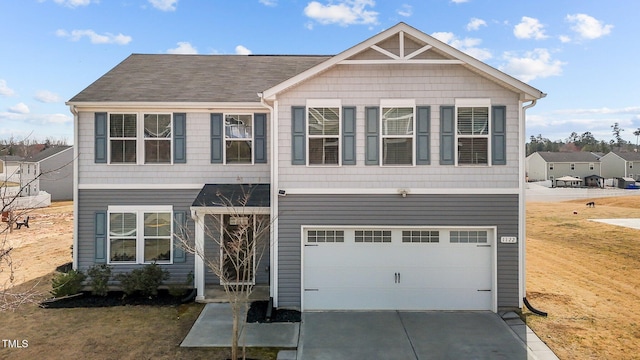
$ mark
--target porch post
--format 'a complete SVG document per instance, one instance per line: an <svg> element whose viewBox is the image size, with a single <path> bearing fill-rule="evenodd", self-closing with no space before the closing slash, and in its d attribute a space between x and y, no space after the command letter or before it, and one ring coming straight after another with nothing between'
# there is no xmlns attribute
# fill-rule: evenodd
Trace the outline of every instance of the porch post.
<svg viewBox="0 0 640 360"><path fill-rule="evenodd" d="M195 213L195 247L194 276L194 280L197 291L196 300L201 301L205 299L205 273L203 257L204 255L204 214L200 213Z"/></svg>

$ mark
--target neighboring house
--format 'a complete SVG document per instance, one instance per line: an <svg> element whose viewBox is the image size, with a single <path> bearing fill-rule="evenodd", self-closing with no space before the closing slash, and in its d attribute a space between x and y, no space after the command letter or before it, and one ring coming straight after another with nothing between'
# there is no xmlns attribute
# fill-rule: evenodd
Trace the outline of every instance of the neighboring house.
<svg viewBox="0 0 640 360"><path fill-rule="evenodd" d="M565 176L576 177L582 179L592 175L596 175L601 176L601 165L598 155L588 152L536 152L526 157L526 169L528 181L537 181L552 180Z"/></svg>
<svg viewBox="0 0 640 360"><path fill-rule="evenodd" d="M45 191L51 195L51 200L73 200L73 148L70 146L52 146L47 148L35 155L31 156L25 160L34 165L37 171L32 173L40 175L35 183L39 186L39 190Z"/></svg>
<svg viewBox="0 0 640 360"><path fill-rule="evenodd" d="M0 181L5 182L20 183L20 165L23 160L23 158L19 156L11 155L4 155L0 157Z"/></svg>
<svg viewBox="0 0 640 360"><path fill-rule="evenodd" d="M608 153L601 158L602 168L602 176L608 179L611 178L632 178L636 180L640 180L640 153L636 152L612 152L614 151Z"/></svg>
<svg viewBox="0 0 640 360"><path fill-rule="evenodd" d="M235 200L242 191L253 190L246 221L269 215L272 221L270 247L247 282L268 285L276 306L305 310L360 309L482 310L521 308L525 289L524 113L545 94L401 22L336 56L132 55L67 102L74 116L76 146L74 267L84 271L96 263L109 263L116 273L137 268L154 259L171 272L171 281L183 282L189 272L194 272L198 299L206 299L208 289L220 286L220 280L208 271L201 259L181 250L172 234L184 224L194 235L196 245L212 256L221 255L203 228L215 217L231 228L238 222L228 207L219 205L219 194Z"/></svg>

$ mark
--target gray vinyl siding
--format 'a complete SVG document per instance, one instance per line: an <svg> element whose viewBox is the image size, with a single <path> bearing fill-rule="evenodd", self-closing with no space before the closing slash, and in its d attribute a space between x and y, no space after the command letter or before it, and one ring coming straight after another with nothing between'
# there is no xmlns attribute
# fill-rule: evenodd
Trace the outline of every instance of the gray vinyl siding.
<svg viewBox="0 0 640 360"><path fill-rule="evenodd" d="M51 196L52 201L73 200L73 148L71 147L63 151L40 162L40 173L42 174L39 179L40 186L40 190L48 192Z"/></svg>
<svg viewBox="0 0 640 360"><path fill-rule="evenodd" d="M406 64L402 65L338 65L291 88L278 95L278 185L280 189L310 188L314 189L339 188L454 188L517 189L524 174L519 174L519 132L525 130L519 128L519 115L520 103L518 94L461 66L455 65L429 65ZM506 106L505 141L506 161L504 166L457 166L441 164L440 111L441 107L455 104L456 99L464 98L490 99L492 106ZM355 144L356 164L348 166L299 166L292 163L292 108L305 105L307 99L340 99L343 106L356 107L356 121ZM414 100L416 106L430 106L429 153L430 165L402 166L403 173L408 176L398 176L398 166L379 166L380 147L379 128L367 132L367 111L373 107L379 107L382 100L399 99ZM459 182L460 178L473 179L469 182Z"/></svg>
<svg viewBox="0 0 640 360"><path fill-rule="evenodd" d="M301 279L301 225L327 225L346 226L351 225L374 226L497 226L497 239L503 236L518 236L518 195L409 195L405 198L395 195L288 195L279 199L278 234L278 307L301 307L300 291ZM519 244L503 244L497 243L497 274L498 308L513 308L519 306Z"/></svg>
<svg viewBox="0 0 640 360"><path fill-rule="evenodd" d="M190 207L193 200L198 194L198 190L153 190L79 190L78 197L78 214L76 214L78 221L78 270L85 271L94 264L95 244L94 226L95 212L101 211L106 212L109 206L118 205L122 206L129 205L133 206L154 205L172 205L174 211L187 211L187 221L188 237L193 240L194 234L194 222L190 216ZM184 283L188 274L194 270L194 255L186 253L186 262L163 265L161 267L170 271L170 278L164 283ZM127 272L145 265L127 264L111 264L113 274Z"/></svg>
<svg viewBox="0 0 640 360"><path fill-rule="evenodd" d="M210 157L211 148L210 127L210 113L248 113L265 112L252 109L242 110L214 109L207 112L186 112L186 163L160 164L118 164L96 163L94 157L94 112L80 112L76 131L79 135L78 150L78 183L81 187L85 185L108 184L112 186L123 184L135 185L146 184L177 184L200 185L208 183L237 183L239 178L245 183L263 183L270 179L270 167L269 163L243 164L212 164ZM270 134L270 119L267 115L266 128L266 134ZM105 108L105 111L117 112L118 109ZM266 160L271 156L267 147ZM164 112L179 112L178 108ZM127 111L133 113L139 113L137 109ZM143 157L142 153L138 153L138 157Z"/></svg>

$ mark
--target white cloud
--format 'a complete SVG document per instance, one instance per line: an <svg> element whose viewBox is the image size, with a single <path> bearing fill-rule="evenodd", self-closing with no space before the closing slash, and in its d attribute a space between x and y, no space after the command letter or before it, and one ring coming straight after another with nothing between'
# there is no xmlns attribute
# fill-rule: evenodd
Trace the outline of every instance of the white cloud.
<svg viewBox="0 0 640 360"><path fill-rule="evenodd" d="M487 26L487 24L484 20L476 18L472 18L468 24L467 23L466 29L469 31L477 31L482 26Z"/></svg>
<svg viewBox="0 0 640 360"><path fill-rule="evenodd" d="M59 102L61 101L61 97L59 95L47 90L39 90L41 91L37 91L34 97L35 100L45 103L54 103Z"/></svg>
<svg viewBox="0 0 640 360"><path fill-rule="evenodd" d="M412 6L407 4L403 4L400 9L397 10L397 12L400 16L407 17L411 17L413 14L413 10Z"/></svg>
<svg viewBox="0 0 640 360"><path fill-rule="evenodd" d="M15 91L7 86L6 80L2 79L0 79L0 95L5 96L13 96L15 93Z"/></svg>
<svg viewBox="0 0 640 360"><path fill-rule="evenodd" d="M19 114L27 114L30 112L29 107L25 104L21 102L9 108L8 111L12 113Z"/></svg>
<svg viewBox="0 0 640 360"><path fill-rule="evenodd" d="M567 21L574 24L571 29L577 33L581 38L590 40L599 38L604 36L610 34L610 33L614 25L606 25L602 22L588 15L584 14L577 14L573 15L567 15L566 18Z"/></svg>
<svg viewBox="0 0 640 360"><path fill-rule="evenodd" d="M451 0L452 3L460 4L461 3L465 3L469 1L470 0Z"/></svg>
<svg viewBox="0 0 640 360"><path fill-rule="evenodd" d="M245 47L241 45L237 45L235 49L235 53L238 55L247 55L252 54L252 51Z"/></svg>
<svg viewBox="0 0 640 360"><path fill-rule="evenodd" d="M177 4L178 0L148 0L151 5L155 8L162 11L175 11L176 9Z"/></svg>
<svg viewBox="0 0 640 360"><path fill-rule="evenodd" d="M277 6L277 0L259 0L259 4L260 3L266 6L273 7Z"/></svg>
<svg viewBox="0 0 640 360"><path fill-rule="evenodd" d="M538 19L533 18L529 17L523 16L520 23L515 26L513 31L515 36L520 39L530 39L532 38L538 40L547 38L544 32L544 25L541 24Z"/></svg>
<svg viewBox="0 0 640 360"><path fill-rule="evenodd" d="M73 8L80 6L85 6L89 5L92 1L92 0L55 0L53 1L57 4L62 5ZM98 1L93 1L95 3Z"/></svg>
<svg viewBox="0 0 640 360"><path fill-rule="evenodd" d="M12 111L6 112L0 112L0 121L12 122L25 124L42 125L49 125L53 124L55 125L70 124L73 122L73 118L69 115L63 114L30 114L27 108L27 112L16 112Z"/></svg>
<svg viewBox="0 0 640 360"><path fill-rule="evenodd" d="M112 44L125 45L132 41L132 38L133 37L121 34L116 35L109 33L102 34L98 34L94 31L89 29L85 30L73 30L70 32L62 29L56 30L56 35L60 37L64 37L68 38L72 41L78 41L82 38L85 37L89 38L90 42L94 44Z"/></svg>
<svg viewBox="0 0 640 360"><path fill-rule="evenodd" d="M366 7L371 7L375 6L375 1L371 0L341 0L335 3L331 1L328 5L324 5L316 1L309 2L304 11L305 15L323 25L338 24L342 26L346 26L354 24L378 24L378 12L366 9Z"/></svg>
<svg viewBox="0 0 640 360"><path fill-rule="evenodd" d="M554 76L558 76L562 74L562 68L567 63L557 60L551 59L551 55L547 49L538 48L525 54L520 57L512 53L505 53L504 56L507 62L505 65L500 67L501 70L525 82L533 80L537 78L544 78Z"/></svg>
<svg viewBox="0 0 640 360"><path fill-rule="evenodd" d="M473 38L468 38L460 39L456 37L454 33L448 32L437 32L432 34L433 37L465 53L479 60L484 61L489 59L493 57L491 53L488 49L478 47L482 41L481 39Z"/></svg>
<svg viewBox="0 0 640 360"><path fill-rule="evenodd" d="M169 54L198 54L198 52L196 48L192 46L189 42L178 42L176 48L168 49L167 52Z"/></svg>
<svg viewBox="0 0 640 360"><path fill-rule="evenodd" d="M571 42L571 38L568 36L564 35L560 35L559 38L559 40L563 43L567 43Z"/></svg>

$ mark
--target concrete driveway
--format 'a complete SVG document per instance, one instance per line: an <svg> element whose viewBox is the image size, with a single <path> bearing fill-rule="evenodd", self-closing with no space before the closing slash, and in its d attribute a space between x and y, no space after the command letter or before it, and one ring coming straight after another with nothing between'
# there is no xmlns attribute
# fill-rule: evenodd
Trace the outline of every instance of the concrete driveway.
<svg viewBox="0 0 640 360"><path fill-rule="evenodd" d="M397 360L418 359L533 359L537 358L524 343L497 314L490 312L430 312L379 311L375 312L307 312L303 313L297 358L306 360L373 359Z"/></svg>

